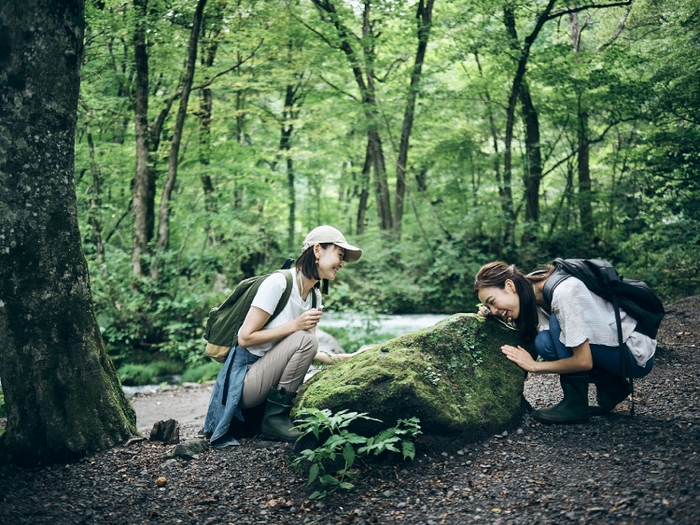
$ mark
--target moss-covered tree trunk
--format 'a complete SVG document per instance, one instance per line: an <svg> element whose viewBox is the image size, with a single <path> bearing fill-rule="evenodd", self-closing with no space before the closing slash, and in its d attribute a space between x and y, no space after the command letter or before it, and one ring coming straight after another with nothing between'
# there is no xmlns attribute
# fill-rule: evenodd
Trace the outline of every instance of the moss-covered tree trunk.
<svg viewBox="0 0 700 525"><path fill-rule="evenodd" d="M95 316L78 225L74 173L74 143L84 22L84 0L0 0L0 167L0 378L4 391L8 420L0 446L1 461L30 465L71 460L93 451L110 447L136 435L135 414L121 388L114 366L107 357Z"/></svg>

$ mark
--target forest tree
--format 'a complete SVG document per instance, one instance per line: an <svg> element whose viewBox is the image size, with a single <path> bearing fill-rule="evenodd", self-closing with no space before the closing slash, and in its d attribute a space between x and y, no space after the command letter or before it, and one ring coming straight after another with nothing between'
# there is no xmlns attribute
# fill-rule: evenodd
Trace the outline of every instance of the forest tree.
<svg viewBox="0 0 700 525"><path fill-rule="evenodd" d="M119 383L115 368L106 353L94 311L86 261L82 251L77 212L74 170L74 147L84 28L84 0L25 0L20 7L16 1L0 1L0 113L3 117L0 129L0 375L7 409L7 427L0 444L1 461L30 465L72 460L89 452L111 447L136 435L135 414Z"/></svg>

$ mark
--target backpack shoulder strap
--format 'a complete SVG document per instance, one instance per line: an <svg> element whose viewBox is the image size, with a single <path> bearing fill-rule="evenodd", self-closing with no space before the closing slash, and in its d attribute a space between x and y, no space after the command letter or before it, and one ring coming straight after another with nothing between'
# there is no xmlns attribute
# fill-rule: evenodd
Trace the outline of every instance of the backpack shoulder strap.
<svg viewBox="0 0 700 525"><path fill-rule="evenodd" d="M284 291L281 297L275 310L268 321L268 322L272 320L278 316L282 311L285 307L290 297L293 287L293 283L292 272L289 270L278 270L274 273L281 273L285 276L286 282L286 286Z"/></svg>
<svg viewBox="0 0 700 525"><path fill-rule="evenodd" d="M563 281L569 278L571 275L558 267L550 276L544 283L542 290L543 297L547 305L551 306L552 302L553 294L556 287Z"/></svg>

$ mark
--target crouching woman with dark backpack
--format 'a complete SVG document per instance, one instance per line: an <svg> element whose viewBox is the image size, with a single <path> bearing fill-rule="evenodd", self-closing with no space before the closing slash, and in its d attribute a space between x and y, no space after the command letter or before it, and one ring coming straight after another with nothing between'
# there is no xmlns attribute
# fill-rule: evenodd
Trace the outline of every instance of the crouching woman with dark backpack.
<svg viewBox="0 0 700 525"><path fill-rule="evenodd" d="M580 279L571 277L557 285L552 294L551 303L547 305L542 292L545 284L556 269L549 264L547 270L524 275L511 265L495 261L482 267L475 277L475 289L483 305L479 312L481 316L492 315L516 326L524 342L532 343L536 352L544 361L537 361L523 348L504 345L502 351L506 357L529 373L559 373L564 399L555 406L534 411L533 418L546 423L573 423L588 420L590 416L607 414L630 394L630 388L624 377L638 378L646 376L653 368L656 340L636 331L637 322L620 309L623 346L618 344L617 326L614 305L591 292ZM597 404L588 406L588 382L596 384Z"/></svg>
<svg viewBox="0 0 700 525"><path fill-rule="evenodd" d="M356 262L362 256L362 250L349 244L341 232L330 226L320 226L311 231L304 240L302 252L292 272L294 287L284 308L271 322L270 320L286 288L286 280L283 274L277 272L267 277L260 286L238 334L238 344L230 351L217 379L210 401L203 432L210 437L211 446L220 447L237 444L236 440L227 434L233 417L243 421L242 409L252 408L267 401L261 426L263 437L285 441L294 441L301 435L293 427L289 415L296 393L317 353L318 344L315 332L323 311L320 288L322 282L323 293L327 293L328 281L333 280L346 263Z"/></svg>

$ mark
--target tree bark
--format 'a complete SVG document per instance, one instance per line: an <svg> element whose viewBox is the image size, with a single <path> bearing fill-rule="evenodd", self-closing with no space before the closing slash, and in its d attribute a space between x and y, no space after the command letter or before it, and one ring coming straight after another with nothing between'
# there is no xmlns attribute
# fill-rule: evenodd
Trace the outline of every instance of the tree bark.
<svg viewBox="0 0 700 525"><path fill-rule="evenodd" d="M540 140L540 127L538 114L530 94L528 82L522 81L519 96L521 103L523 120L525 124L525 139L527 162L523 177L524 182L526 207L525 221L532 224L531 228L536 228L539 222L539 190L542 177L542 158Z"/></svg>
<svg viewBox="0 0 700 525"><path fill-rule="evenodd" d="M3 208L0 237L0 373L8 416L6 431L1 438L0 453L3 462L34 465L74 460L88 453L113 446L136 435L135 414L120 385L115 368L107 356L93 308L87 265L81 250L74 173L74 148L84 25L84 0L23 0L21 8L3 1L0 28L6 53L0 53L0 112L3 116L3 128L0 134L0 200Z"/></svg>
<svg viewBox="0 0 700 525"><path fill-rule="evenodd" d="M396 170L397 176L394 205L393 227L396 238L400 238L403 214L406 185L406 170L410 137L413 124L415 107L421 75L432 23L432 13L434 0L420 0L417 7L418 45L410 82L403 122Z"/></svg>
<svg viewBox="0 0 700 525"><path fill-rule="evenodd" d="M143 259L149 252L148 244L153 237L154 225L155 180L154 174L149 165L150 142L148 123L149 75L148 53L146 37L146 23L148 0L134 0L134 6L136 10L136 25L134 37L134 57L136 69L135 98L134 103L136 146L136 169L133 186L132 210L133 216L132 239L132 274L137 277L146 275L148 268Z"/></svg>
<svg viewBox="0 0 700 525"><path fill-rule="evenodd" d="M158 237L156 246L158 255L164 252L169 248L170 234L170 202L172 193L176 183L179 158L180 145L186 116L189 97L193 82L196 63L197 46L204 9L207 0L198 0L195 12L189 42L185 76L175 123L169 156L167 178L162 192L159 213L159 220ZM158 278L158 264L152 266L151 276Z"/></svg>

